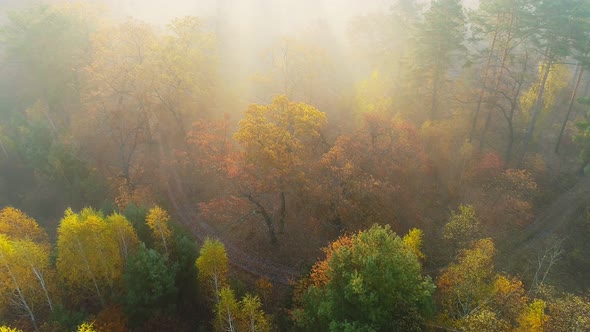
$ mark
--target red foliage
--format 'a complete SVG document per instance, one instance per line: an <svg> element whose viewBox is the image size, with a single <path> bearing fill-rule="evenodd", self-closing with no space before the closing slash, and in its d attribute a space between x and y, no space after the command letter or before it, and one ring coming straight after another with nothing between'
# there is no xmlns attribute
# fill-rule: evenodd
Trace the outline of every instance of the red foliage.
<svg viewBox="0 0 590 332"><path fill-rule="evenodd" d="M486 152L476 163L468 172L469 176L474 182L479 183L487 182L487 181L500 175L504 168L505 163L500 155L496 152Z"/></svg>

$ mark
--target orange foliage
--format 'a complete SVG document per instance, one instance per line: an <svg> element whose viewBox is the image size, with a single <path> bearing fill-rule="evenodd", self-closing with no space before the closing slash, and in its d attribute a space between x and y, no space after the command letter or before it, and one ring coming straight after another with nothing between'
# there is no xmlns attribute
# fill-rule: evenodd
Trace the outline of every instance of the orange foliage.
<svg viewBox="0 0 590 332"><path fill-rule="evenodd" d="M249 202L244 199L231 195L203 203L199 203L200 215L206 219L217 223L230 222L242 219L243 218L247 219L249 214L252 216L251 212L252 210Z"/></svg>
<svg viewBox="0 0 590 332"><path fill-rule="evenodd" d="M338 251L342 247L352 247L352 237L347 235L346 236L342 236L335 241L331 242L329 246L322 249L326 255L326 259L318 261L312 267L310 275L311 281L316 287L320 287L326 284L330 281L329 265L328 265L333 253Z"/></svg>
<svg viewBox="0 0 590 332"><path fill-rule="evenodd" d="M493 178L497 177L502 171L504 167L504 162L501 156L496 152L487 152L478 160L468 172L468 176L476 183L480 183L488 181Z"/></svg>
<svg viewBox="0 0 590 332"><path fill-rule="evenodd" d="M130 330L127 326L127 318L124 312L119 306L115 305L110 305L101 311L97 316L94 322L94 325L97 331L102 332L125 332Z"/></svg>

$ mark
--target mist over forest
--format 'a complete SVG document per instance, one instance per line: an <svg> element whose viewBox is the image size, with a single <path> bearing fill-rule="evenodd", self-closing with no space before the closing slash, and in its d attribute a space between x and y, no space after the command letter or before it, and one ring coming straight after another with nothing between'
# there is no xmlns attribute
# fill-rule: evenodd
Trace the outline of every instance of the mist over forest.
<svg viewBox="0 0 590 332"><path fill-rule="evenodd" d="M299 0L119 1L1 0L0 13L0 331L516 331L590 331L590 3L586 0Z"/></svg>

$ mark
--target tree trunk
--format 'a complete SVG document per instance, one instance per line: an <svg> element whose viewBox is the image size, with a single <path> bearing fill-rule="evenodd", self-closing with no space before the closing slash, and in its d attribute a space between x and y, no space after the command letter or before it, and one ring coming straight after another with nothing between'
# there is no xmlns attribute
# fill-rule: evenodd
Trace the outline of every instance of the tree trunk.
<svg viewBox="0 0 590 332"><path fill-rule="evenodd" d="M53 305L49 295L43 275L35 268L31 265L33 271L40 284L51 312L53 312Z"/></svg>
<svg viewBox="0 0 590 332"><path fill-rule="evenodd" d="M32 311L31 307L27 301L22 291L22 289L16 277L7 262L7 258L3 254L4 265L10 277L14 284L16 290L18 294L18 299L25 310L31 321L33 325L35 331L39 331L36 323L35 317Z"/></svg>
<svg viewBox="0 0 590 332"><path fill-rule="evenodd" d="M83 251L82 245L78 239L76 239L77 244L83 259L86 265L88 272L89 272L98 297L102 307L104 307L104 301L101 293L94 273Z"/></svg>
<svg viewBox="0 0 590 332"><path fill-rule="evenodd" d="M486 63L483 80L482 87L479 94L478 99L477 106L473 116L472 122L471 129L468 142L471 142L474 136L478 118L485 93L486 92L488 76L492 58L494 53L498 32L497 28L494 33L490 50ZM498 14L498 20L500 15Z"/></svg>
<svg viewBox="0 0 590 332"><path fill-rule="evenodd" d="M544 94L548 77L553 65L553 59L548 48L545 55L547 61L543 69L543 72L537 97L533 110L531 119L528 125L524 141L523 150L523 157L527 150L528 146L532 138L537 120L542 110Z"/></svg>
<svg viewBox="0 0 590 332"><path fill-rule="evenodd" d="M280 234L284 234L285 223L286 215L286 200L284 191L281 191L280 195L280 199L279 220L279 232Z"/></svg>
<svg viewBox="0 0 590 332"><path fill-rule="evenodd" d="M274 224L272 219L264 207L249 194L247 194L246 197L249 201L256 205L257 209L256 210L257 213L261 214L266 225L268 230L271 243L272 244L274 245L278 243L275 230L274 228Z"/></svg>
<svg viewBox="0 0 590 332"><path fill-rule="evenodd" d="M579 70L576 81L574 85L571 97L569 101L567 114L563 122L559 133L554 152L558 154L562 138L568 121L572 111L576 96L577 91L579 87L584 71L584 67L581 67Z"/></svg>
<svg viewBox="0 0 590 332"><path fill-rule="evenodd" d="M433 86L432 97L431 106L430 119L431 121L435 120L437 111L438 95L439 86L440 82L440 75L439 70L437 67L435 70L435 75L433 79Z"/></svg>
<svg viewBox="0 0 590 332"><path fill-rule="evenodd" d="M499 86L501 82L506 64L508 58L509 48L509 44L511 40L512 36L512 29L514 21L514 14L511 14L510 23L508 31L502 52L502 57L500 65L494 86L494 90L493 92L495 99L497 98ZM484 126L481 136L480 141L480 150L482 149L485 143L485 136L489 126L492 116L493 106L489 107Z"/></svg>

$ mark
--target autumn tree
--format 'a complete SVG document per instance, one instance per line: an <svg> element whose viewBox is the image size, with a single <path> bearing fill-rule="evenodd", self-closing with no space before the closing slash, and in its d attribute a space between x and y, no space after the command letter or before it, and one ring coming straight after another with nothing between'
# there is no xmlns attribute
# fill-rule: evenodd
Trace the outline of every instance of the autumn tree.
<svg viewBox="0 0 590 332"><path fill-rule="evenodd" d="M212 240L207 238L205 242L201 248L199 256L195 262L198 272L198 278L202 288L205 289L209 296L211 296L215 299L215 303L220 302L219 293L223 286L225 286L227 282L228 260L224 245L218 240Z"/></svg>
<svg viewBox="0 0 590 332"><path fill-rule="evenodd" d="M413 249L403 242L389 227L374 226L368 230L359 232L346 240L339 241L328 249L326 260L317 262L312 269L312 273L308 282L302 281L307 286L302 289L301 300L298 308L293 313L296 323L303 328L337 331L346 329L363 330L379 330L400 331L419 330L423 315L427 312L434 287L430 279L422 276L420 263Z"/></svg>
<svg viewBox="0 0 590 332"><path fill-rule="evenodd" d="M17 209L10 207L0 210L1 259L2 273L7 281L1 291L4 296L5 301L0 302L3 308L12 308L16 312L25 314L30 320L36 331L38 324L36 316L45 304L51 312L54 308L53 296L55 292L55 284L49 258L51 247L48 241L48 237L44 230L40 228L36 221Z"/></svg>
<svg viewBox="0 0 590 332"><path fill-rule="evenodd" d="M112 233L111 236L117 239L119 246L121 259L124 261L128 258L127 257L135 253L139 245L139 240L135 231L135 230L129 221L122 215L117 213L113 213L106 218L106 222L108 226L108 230Z"/></svg>
<svg viewBox="0 0 590 332"><path fill-rule="evenodd" d="M449 325L462 328L468 331L487 330L508 331L514 327L519 316L525 308L527 300L522 282L515 278L496 273L493 264L495 249L494 244L490 238L473 241L469 248L461 250L457 256L457 261L450 264L443 271L437 280L437 286L438 300L442 307L441 316L450 321Z"/></svg>
<svg viewBox="0 0 590 332"><path fill-rule="evenodd" d="M584 331L590 329L590 301L586 298L570 294L563 294L563 295L555 297L549 300L547 307L549 313L550 319L548 323L548 331Z"/></svg>
<svg viewBox="0 0 590 332"><path fill-rule="evenodd" d="M38 324L34 310L35 294L30 291L30 287L34 282L33 275L29 272L25 262L18 260L15 256L15 251L13 245L3 233L0 237L0 259L1 273L6 281L0 291L3 293L4 305L9 304L14 306L17 311L22 313L29 318L36 332L38 329Z"/></svg>
<svg viewBox="0 0 590 332"><path fill-rule="evenodd" d="M225 287L220 290L219 301L215 308L215 318L214 327L215 331L248 331L252 332L259 331L263 332L270 331L270 326L264 313L259 297L247 294L239 301L235 297L234 293L229 287Z"/></svg>
<svg viewBox="0 0 590 332"><path fill-rule="evenodd" d="M255 332L259 331L264 332L272 331L267 317L263 310L261 301L259 297L251 294L246 294L241 300L239 304L240 306L240 311L239 322L240 330L244 331Z"/></svg>
<svg viewBox="0 0 590 332"><path fill-rule="evenodd" d="M474 207L470 205L460 205L458 211L452 211L449 222L445 225L443 238L458 244L458 247L461 248L470 243L471 241L476 239L480 232L480 222L476 214Z"/></svg>
<svg viewBox="0 0 590 332"><path fill-rule="evenodd" d="M169 254L169 249L172 236L172 232L169 225L170 217L166 211L157 205L156 207L150 209L146 218L146 222L148 226L151 230L153 239L156 244L164 253L167 257Z"/></svg>
<svg viewBox="0 0 590 332"><path fill-rule="evenodd" d="M550 318L545 312L547 306L544 300L536 299L526 307L526 308L521 314L518 319L518 327L515 331L519 332L530 331L530 332L545 331Z"/></svg>
<svg viewBox="0 0 590 332"><path fill-rule="evenodd" d="M27 240L42 244L48 244L49 240L47 233L41 228L35 220L16 208L10 207L4 207L0 212L0 233L4 234L8 237L14 240L20 239L21 240Z"/></svg>
<svg viewBox="0 0 590 332"><path fill-rule="evenodd" d="M491 287L494 274L492 258L493 259L495 251L494 245L491 239L485 239L474 242L471 248L463 250L458 257L458 263L451 263L445 270L437 280L437 288L441 298L443 312L452 318L459 319L468 315L485 301L491 291Z"/></svg>
<svg viewBox="0 0 590 332"><path fill-rule="evenodd" d="M318 197L307 205L317 209L316 214L322 216L326 223L340 229L356 229L369 226L374 223L399 225L402 220L412 220L420 218L419 202L411 197L417 191L428 194L428 186L429 166L423 144L415 127L409 122L380 113L365 113L362 125L352 133L339 136L331 149L324 154L317 167L317 174L313 183L312 194ZM413 227L407 223L404 227Z"/></svg>
<svg viewBox="0 0 590 332"><path fill-rule="evenodd" d="M308 175L306 165L318 155L320 131L326 120L325 114L310 105L291 101L285 96L277 96L270 105L251 104L245 112L245 118L240 121L238 130L233 137L242 148L242 152L224 160L223 168L232 188L224 197L201 204L202 211L209 218L218 218L217 214L224 215L233 210L226 207L234 203L243 206L244 216L235 218L239 221L245 217L255 216L257 220L263 221L273 244L277 243L277 233L284 233L287 216L287 204L290 194L296 199L296 191L303 186Z"/></svg>
<svg viewBox="0 0 590 332"><path fill-rule="evenodd" d="M122 275L124 265L118 240L109 229L108 225L102 214L87 207L79 213L75 213L70 209L66 210L64 217L61 221L58 230L57 251L58 249L57 268L58 274L70 289L80 291L79 295L84 296L94 292L94 298L104 305L105 301L105 289L113 290Z"/></svg>

